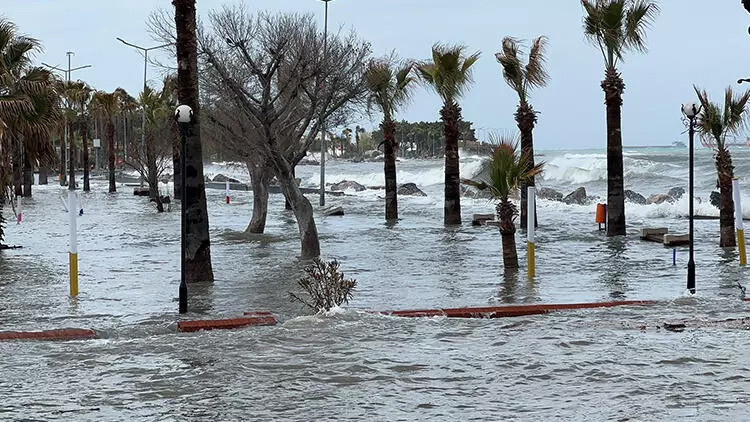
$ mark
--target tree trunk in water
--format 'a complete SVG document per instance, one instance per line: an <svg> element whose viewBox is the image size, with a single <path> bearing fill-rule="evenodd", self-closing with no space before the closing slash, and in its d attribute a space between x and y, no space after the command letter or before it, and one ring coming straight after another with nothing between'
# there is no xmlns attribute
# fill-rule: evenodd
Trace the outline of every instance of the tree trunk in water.
<svg viewBox="0 0 750 422"><path fill-rule="evenodd" d="M24 195L23 186L23 163L24 155L23 148L19 140L15 140L17 149L16 147L13 157L13 165L12 169L13 173L13 185L14 195L20 197Z"/></svg>
<svg viewBox="0 0 750 422"><path fill-rule="evenodd" d="M499 223L499 228L502 240L503 262L505 269L518 269L518 260L515 242L515 236L516 230L513 219L517 214L517 209L515 205L505 197L496 207Z"/></svg>
<svg viewBox="0 0 750 422"><path fill-rule="evenodd" d="M734 208L732 182L733 176L733 168L731 156L729 152L726 148L722 148L717 152L716 159L716 165L718 177L718 186L720 190L720 202L719 206L720 214L720 247L736 247L734 216Z"/></svg>
<svg viewBox="0 0 750 422"><path fill-rule="evenodd" d="M277 176L283 190L285 196L291 205L296 217L301 238L301 259L310 259L320 256L320 248L317 230L313 216L313 209L310 203L302 193L294 180L289 173L282 174L283 172L279 171Z"/></svg>
<svg viewBox="0 0 750 422"><path fill-rule="evenodd" d="M516 269L519 267L518 263L518 259L516 246L515 241L515 230L511 233L506 233L501 231L502 244L503 254L503 264L505 269Z"/></svg>
<svg viewBox="0 0 750 422"><path fill-rule="evenodd" d="M209 227L204 180L200 131L200 110L199 106L195 0L173 0L172 3L175 7L175 18L177 38L178 86L178 101L191 107L194 114L194 121L186 139L185 169L185 198L181 198L187 214L186 231L187 239L186 262L187 282L213 281L214 277L212 269L210 249Z"/></svg>
<svg viewBox="0 0 750 422"><path fill-rule="evenodd" d="M39 185L47 185L48 183L48 174L49 170L48 167L44 166L39 168Z"/></svg>
<svg viewBox="0 0 750 422"><path fill-rule="evenodd" d="M533 142L533 131L537 118L536 113L530 105L525 102L521 102L518 107L515 117L521 136L521 155L528 157L528 163L527 170L531 170L535 165ZM523 230L527 228L527 200L528 192L527 188L530 186L535 186L535 178L531 177L528 181L520 184L521 195L520 212L520 226ZM534 213L535 227L538 225L535 206Z"/></svg>
<svg viewBox="0 0 750 422"><path fill-rule="evenodd" d="M292 211L293 209L291 204L287 198L285 196L285 210L288 211ZM295 180L296 178L296 167L293 166L292 169L292 176ZM296 184L296 179L295 182Z"/></svg>
<svg viewBox="0 0 750 422"><path fill-rule="evenodd" d="M385 188L385 217L386 221L394 221L398 219L397 185L397 181L395 149L395 123L387 116L381 124L384 136L384 166Z"/></svg>
<svg viewBox="0 0 750 422"><path fill-rule="evenodd" d="M458 125L461 118L461 109L456 102L444 105L440 112L444 126L445 148L445 176L444 199L444 225L450 225L461 224L459 157L458 147L459 129Z"/></svg>
<svg viewBox="0 0 750 422"><path fill-rule="evenodd" d="M251 185L253 193L253 211L251 221L244 232L262 234L264 231L267 217L268 203L268 195L269 197L268 187L272 174L272 169L266 165L258 164L253 164L248 162L247 164L251 177Z"/></svg>
<svg viewBox="0 0 750 422"><path fill-rule="evenodd" d="M67 186L66 179L66 145L64 133L60 137L60 170L58 176L59 182L61 186Z"/></svg>
<svg viewBox="0 0 750 422"><path fill-rule="evenodd" d="M32 165L27 153L24 148L23 169L23 197L32 197L32 190L33 178L34 174Z"/></svg>
<svg viewBox="0 0 750 422"><path fill-rule="evenodd" d="M626 235L626 227L624 197L624 184L621 121L622 94L626 86L614 66L606 69L605 79L601 84L605 97L607 121L607 236Z"/></svg>
<svg viewBox="0 0 750 422"><path fill-rule="evenodd" d="M80 123L80 131L82 139L83 157L83 192L90 192L90 181L89 183L90 175L89 156L88 133L88 121L84 118Z"/></svg>
<svg viewBox="0 0 750 422"><path fill-rule="evenodd" d="M157 210L159 213L164 212L164 208L159 191L158 180L158 172L155 154L153 151L153 141L150 137L146 139L145 157L146 159L146 179L149 189L149 197L151 201L155 202L157 206Z"/></svg>
<svg viewBox="0 0 750 422"><path fill-rule="evenodd" d="M109 192L112 193L116 192L115 171L115 124L113 118L111 118L107 123L108 154L108 162L109 184Z"/></svg>

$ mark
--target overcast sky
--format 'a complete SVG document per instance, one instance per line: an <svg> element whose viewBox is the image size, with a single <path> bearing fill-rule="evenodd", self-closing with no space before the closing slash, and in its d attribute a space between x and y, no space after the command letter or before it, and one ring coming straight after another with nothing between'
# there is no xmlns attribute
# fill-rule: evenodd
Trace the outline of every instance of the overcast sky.
<svg viewBox="0 0 750 422"><path fill-rule="evenodd" d="M464 119L474 122L480 137L490 131L515 133L513 114L517 101L516 96L505 84L494 56L503 37L508 35L528 40L543 34L549 37L548 68L551 79L549 85L532 94L531 102L540 113L534 143L539 149L605 148L605 120L603 94L599 85L603 75L603 60L597 48L587 42L582 33L582 8L577 0L340 0L334 0L329 5L329 28L352 27L365 39L371 42L375 55L382 55L394 49L404 58L426 59L435 41L466 44L470 51L481 51L482 56L475 66L474 84L461 101ZM667 145L683 137L679 109L681 102L694 99L693 83L706 88L715 99L720 99L724 88L742 77L750 77L750 15L743 10L739 0L664 0L659 3L662 10L648 36L648 54L629 53L620 68L626 84L623 111L623 141L625 145ZM146 30L146 19L156 8L171 8L170 0L0 0L0 13L18 25L21 32L42 40L45 49L35 59L54 65L67 66L66 51L75 51L72 67L91 63L92 68L74 72L73 78L85 80L96 88L111 91L120 85L133 94L141 90L143 60L136 51L118 42L116 35L138 45L155 45ZM441 101L434 95L421 87L411 103L397 117L409 120L437 120ZM250 9L313 12L323 25L323 2L316 0L245 0ZM197 0L200 16L228 2L223 0ZM158 69L150 68L149 79L159 80Z"/></svg>

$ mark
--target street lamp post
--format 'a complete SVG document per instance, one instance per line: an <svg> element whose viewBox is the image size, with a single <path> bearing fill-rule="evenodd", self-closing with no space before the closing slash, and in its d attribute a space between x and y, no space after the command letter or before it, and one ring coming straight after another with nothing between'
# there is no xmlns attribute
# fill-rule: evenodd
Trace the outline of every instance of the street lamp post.
<svg viewBox="0 0 750 422"><path fill-rule="evenodd" d="M181 137L181 153L180 157L181 167L181 260L181 279L179 289L179 313L187 313L187 295L186 272L186 249L187 245L186 236L186 209L185 205L186 191L186 185L185 180L186 172L185 168L186 146L187 136L192 129L193 117L193 111L188 105L179 105L175 111L175 119L178 124Z"/></svg>
<svg viewBox="0 0 750 422"><path fill-rule="evenodd" d="M682 112L688 120L689 146L689 239L689 254L687 278L687 288L692 295L696 292L695 276L694 247L694 153L694 136L696 119L702 107L694 102L682 104Z"/></svg>
<svg viewBox="0 0 750 422"><path fill-rule="evenodd" d="M68 66L66 70L57 66L53 66L43 62L41 64L49 68L63 72L66 82L70 82L72 72L75 71L91 67L93 65L85 65L74 68L71 68L71 58L75 53L71 51L66 52L68 62ZM61 148L61 162L60 185L65 187L66 181L64 167L64 148ZM67 121L67 117L64 126L64 144L69 147L68 137L69 137ZM70 174L71 179L74 178L72 150L70 147L71 152L70 163L71 167Z"/></svg>
<svg viewBox="0 0 750 422"><path fill-rule="evenodd" d="M320 206L325 206L325 170L326 148L325 105L321 111L321 140L320 179ZM324 66L327 66L327 34L328 12L328 3L332 0L322 0L325 4L324 33L324 49L323 54L324 58L323 60ZM324 72L323 89L326 90L325 80L326 72Z"/></svg>
<svg viewBox="0 0 750 422"><path fill-rule="evenodd" d="M143 85L143 91L145 94L147 82L147 68L148 52L151 50L162 48L172 45L174 43L169 43L152 47L142 47L128 42L117 36L116 39L128 46L135 48L143 52L144 56ZM141 153L145 155L145 125L146 119L145 114L146 112L145 105L141 105L142 113L142 119L141 149ZM143 187L144 181L143 173L140 178L140 183Z"/></svg>

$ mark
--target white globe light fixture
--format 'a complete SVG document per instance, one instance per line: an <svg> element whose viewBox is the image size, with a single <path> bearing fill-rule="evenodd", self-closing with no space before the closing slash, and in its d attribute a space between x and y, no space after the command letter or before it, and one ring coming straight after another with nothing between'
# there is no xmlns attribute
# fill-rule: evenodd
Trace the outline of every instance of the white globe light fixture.
<svg viewBox="0 0 750 422"><path fill-rule="evenodd" d="M699 114L700 110L700 106L694 102L687 102L689 103L684 103L682 106L682 111L685 116L689 119L693 119L694 118Z"/></svg>
<svg viewBox="0 0 750 422"><path fill-rule="evenodd" d="M179 123L191 123L193 114L193 111L191 107L187 105L179 105L175 110L174 116L176 121Z"/></svg>

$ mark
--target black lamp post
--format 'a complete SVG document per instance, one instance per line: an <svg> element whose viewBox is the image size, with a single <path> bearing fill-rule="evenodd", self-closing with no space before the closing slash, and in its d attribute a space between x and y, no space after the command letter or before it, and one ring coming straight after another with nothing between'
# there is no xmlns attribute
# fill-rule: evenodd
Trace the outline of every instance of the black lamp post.
<svg viewBox="0 0 750 422"><path fill-rule="evenodd" d="M186 238L186 209L185 205L186 193L186 185L185 180L186 172L185 168L186 144L187 136L192 129L193 117L193 111L188 105L179 105L175 111L175 119L178 124L181 137L181 153L180 157L181 173L181 266L181 279L179 289L179 313L186 313L188 308L187 301L186 266L186 249L187 245Z"/></svg>
<svg viewBox="0 0 750 422"><path fill-rule="evenodd" d="M694 240L694 147L694 136L696 119L701 110L701 106L695 103L686 103L682 105L682 112L688 120L689 146L689 239L689 255L687 279L687 288L693 295L696 289L695 284Z"/></svg>
<svg viewBox="0 0 750 422"><path fill-rule="evenodd" d="M319 202L321 207L325 205L325 175L326 143L325 139L326 135L325 118L325 106L321 111L321 150L320 169L321 173L320 178L320 198ZM332 0L322 0L325 4L324 33L324 49L323 53L324 57L324 63L327 63L327 34L328 12L328 3ZM325 90L325 79L323 82ZM324 78L326 73L324 71Z"/></svg>

